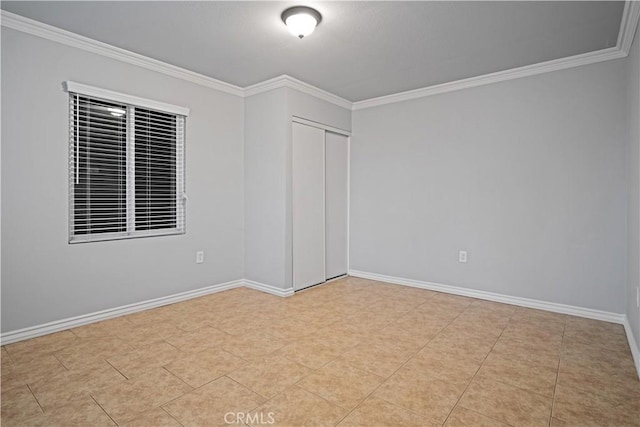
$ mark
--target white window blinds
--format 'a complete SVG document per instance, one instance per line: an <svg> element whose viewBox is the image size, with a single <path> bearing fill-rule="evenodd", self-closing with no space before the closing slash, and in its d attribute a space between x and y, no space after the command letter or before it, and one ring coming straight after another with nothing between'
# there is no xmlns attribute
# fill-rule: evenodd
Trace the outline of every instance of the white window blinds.
<svg viewBox="0 0 640 427"><path fill-rule="evenodd" d="M69 90L70 138L69 162L70 178L70 243L184 233L185 226L184 159L184 136L185 116L177 114L77 93Z"/></svg>

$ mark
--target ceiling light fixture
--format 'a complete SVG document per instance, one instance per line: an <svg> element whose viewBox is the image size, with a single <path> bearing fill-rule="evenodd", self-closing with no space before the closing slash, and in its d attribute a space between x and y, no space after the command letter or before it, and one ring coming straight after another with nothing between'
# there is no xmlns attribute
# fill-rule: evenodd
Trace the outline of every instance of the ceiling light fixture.
<svg viewBox="0 0 640 427"><path fill-rule="evenodd" d="M322 18L321 14L317 10L304 6L296 6L285 10L281 16L282 21L284 22L291 34L301 39L306 36L312 33L317 25L321 22Z"/></svg>

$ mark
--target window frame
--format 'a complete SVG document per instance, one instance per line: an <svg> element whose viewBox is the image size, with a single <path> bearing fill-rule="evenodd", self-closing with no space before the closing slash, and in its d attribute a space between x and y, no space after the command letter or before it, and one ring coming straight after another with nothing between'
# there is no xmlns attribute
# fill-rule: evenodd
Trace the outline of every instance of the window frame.
<svg viewBox="0 0 640 427"><path fill-rule="evenodd" d="M179 235L186 234L186 178L185 161L186 119L191 111L187 108L111 91L66 80L63 84L64 91L68 92L69 118L69 192L68 197L69 203L68 238L69 244L148 237ZM125 197L127 206L126 213L126 231L120 232L75 234L75 185L76 165L75 161L76 141L74 118L74 99L76 95L92 99L118 103L126 105L126 170ZM176 185L175 189L176 203L175 207L176 227L148 230L136 230L135 213L135 190L134 186L135 166L135 124L131 117L135 115L136 108L158 111L176 116Z"/></svg>

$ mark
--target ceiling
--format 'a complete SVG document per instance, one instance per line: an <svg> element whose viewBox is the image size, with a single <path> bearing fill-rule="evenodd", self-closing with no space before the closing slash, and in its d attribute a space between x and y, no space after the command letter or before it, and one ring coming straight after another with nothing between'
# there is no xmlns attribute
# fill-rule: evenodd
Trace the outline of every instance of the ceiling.
<svg viewBox="0 0 640 427"><path fill-rule="evenodd" d="M284 74L290 75L353 102L616 46L624 5L623 1L583 2L310 2L154 2L106 2L84 1L57 2L1 1L2 9L217 79L243 87ZM323 20L314 33L301 40L290 35L280 20L280 13L288 7L301 4L312 6L321 12Z"/></svg>

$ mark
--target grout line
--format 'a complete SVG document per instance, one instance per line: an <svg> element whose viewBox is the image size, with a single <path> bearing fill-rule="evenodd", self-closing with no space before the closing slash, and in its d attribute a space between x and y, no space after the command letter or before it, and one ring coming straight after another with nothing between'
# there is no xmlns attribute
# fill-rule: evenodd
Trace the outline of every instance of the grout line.
<svg viewBox="0 0 640 427"><path fill-rule="evenodd" d="M35 394L32 390L28 383L26 385L27 387L30 392L38 405L43 413L45 413L45 412L44 408L43 408Z"/></svg>
<svg viewBox="0 0 640 427"><path fill-rule="evenodd" d="M467 385L450 411L445 420L443 424L447 422L448 419L453 411L458 405L467 391L469 387L476 377L484 364L489 355L493 350L497 342L499 341L516 311L515 309L509 317L508 321L507 321L505 326L502 330L500 334L497 338L489 351L485 356L483 360L473 376Z"/></svg>
<svg viewBox="0 0 640 427"><path fill-rule="evenodd" d="M106 359L103 359L104 361L114 369L122 376L126 379L124 380L130 380L130 378L129 378L117 368Z"/></svg>
<svg viewBox="0 0 640 427"><path fill-rule="evenodd" d="M194 387L189 384L181 378L176 375L169 370L164 366L159 366L161 367L159 368L164 370L172 376L176 378L180 381L186 385L192 389L189 392L197 388L195 387ZM183 395L185 394L187 393L183 393Z"/></svg>
<svg viewBox="0 0 640 427"><path fill-rule="evenodd" d="M116 422L116 421L102 406L94 397L90 392L89 395L90 397L100 408L113 422L116 426L120 425L120 424Z"/></svg>
<svg viewBox="0 0 640 427"><path fill-rule="evenodd" d="M70 371L70 370L59 358L53 351L52 353L49 353L62 365L65 370L66 371Z"/></svg>
<svg viewBox="0 0 640 427"><path fill-rule="evenodd" d="M412 353L410 357L401 364L392 374L387 377L374 389L366 396L350 411L335 424L337 425L345 419L359 407L365 401L371 396L384 384L396 373L401 369L418 353L423 349L437 336L466 311L471 304L470 304L450 321L427 341L424 345ZM406 313L404 313L401 317L415 310L417 306ZM402 407L401 408L406 410L406 408ZM425 417L425 414L420 416Z"/></svg>
<svg viewBox="0 0 640 427"><path fill-rule="evenodd" d="M175 417L170 413L162 406L160 406L159 409L163 411L165 413L171 418L175 420L179 425L184 427L184 424L183 424ZM164 405L167 403L163 404Z"/></svg>
<svg viewBox="0 0 640 427"><path fill-rule="evenodd" d="M565 317L565 319L563 327L563 331L560 350L560 355L557 368L556 375L556 380L554 386L552 401L551 410L549 421L549 426L551 426L551 422L553 418L553 413L555 405L555 400L558 382L560 371L560 367L564 350L564 342L565 338L566 324L568 317Z"/></svg>

